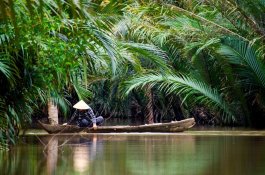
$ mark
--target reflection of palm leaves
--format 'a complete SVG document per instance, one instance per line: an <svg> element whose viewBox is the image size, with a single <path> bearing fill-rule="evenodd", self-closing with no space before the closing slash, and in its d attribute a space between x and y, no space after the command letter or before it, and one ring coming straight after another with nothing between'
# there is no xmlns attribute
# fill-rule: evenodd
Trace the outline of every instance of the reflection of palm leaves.
<svg viewBox="0 0 265 175"><path fill-rule="evenodd" d="M219 109L223 114L225 122L230 122L235 120L234 116L228 106L229 106L224 100L217 90L210 87L205 83L192 78L186 76L168 75L163 76L158 74L150 74L135 78L132 80L125 83L127 88L126 93L128 94L133 88L144 87L147 83L151 86L161 84L158 86L168 94L174 93L178 95L183 95L184 97L183 102L188 98L194 98L192 102L198 102L210 106L215 109Z"/></svg>
<svg viewBox="0 0 265 175"><path fill-rule="evenodd" d="M190 174L204 174L208 167L217 162L218 164L219 156L211 156L206 152L210 150L212 151L217 150L219 146L216 142L211 141L210 144L205 145L201 147L195 144L197 140L189 136L179 138L169 137L166 139L161 139L156 136L154 140L152 137L148 137L139 140L145 140L143 141L137 142L133 145L127 146L127 155L125 160L127 168L132 174L150 175L158 175L165 174L169 175ZM210 159L211 161L206 161Z"/></svg>

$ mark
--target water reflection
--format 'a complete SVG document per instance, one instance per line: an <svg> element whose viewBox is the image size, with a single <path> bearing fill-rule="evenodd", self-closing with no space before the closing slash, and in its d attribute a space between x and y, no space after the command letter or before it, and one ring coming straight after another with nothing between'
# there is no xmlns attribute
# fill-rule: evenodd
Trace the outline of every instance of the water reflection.
<svg viewBox="0 0 265 175"><path fill-rule="evenodd" d="M74 155L73 154L74 166L74 170L79 172L81 173L87 171L89 166L89 159L88 155L89 153L87 147L83 146L77 146L79 147L74 147L73 151Z"/></svg>
<svg viewBox="0 0 265 175"><path fill-rule="evenodd" d="M132 150L136 154L131 154L127 159L127 166L132 174L152 175L165 174L170 175L183 174L184 172L181 170L185 169L185 175L186 174L197 174L198 167L192 169L188 167L190 164L196 157L193 157L193 160L190 158L196 154L196 150L195 143L196 141L194 137L175 137L165 136L162 138L157 138L155 137L151 139L149 138L145 138L140 142L135 142L131 144L138 144L138 150ZM201 166L201 169L207 165L199 163L196 159L196 166ZM142 154L143 151L146 154Z"/></svg>
<svg viewBox="0 0 265 175"><path fill-rule="evenodd" d="M202 136L180 135L101 135L62 135L58 136L26 137L22 139L20 144L15 147L9 152L0 152L0 169L1 175L6 174L10 175L17 174L59 174L66 175L77 174L110 175L181 175L185 174L192 175L218 175L233 174L238 175L251 174L255 175L264 174L265 170L265 137L219 136Z"/></svg>
<svg viewBox="0 0 265 175"><path fill-rule="evenodd" d="M46 162L47 166L45 175L46 174L50 175L55 174L63 174L71 172L73 173L77 172L79 174L85 174L89 172L92 161L96 158L97 153L100 153L102 149L102 145L100 139L98 139L97 135L84 136L80 135L69 135L71 136L63 135L65 136L59 135L54 135L52 136L41 137L43 138L38 137L38 140L44 145L43 152L46 158ZM65 170L58 168L58 161L64 163ZM69 172L68 169L69 167L72 167ZM72 156L72 160L68 159Z"/></svg>
<svg viewBox="0 0 265 175"><path fill-rule="evenodd" d="M46 145L47 151L47 175L50 175L55 174L56 170L55 172L57 166L58 152L58 137L51 137L49 140L48 144Z"/></svg>
<svg viewBox="0 0 265 175"><path fill-rule="evenodd" d="M73 147L73 164L74 170L80 173L83 173L89 170L89 167L91 163L95 158L97 151L97 137L96 135L91 138L91 141L88 141L88 143L86 139L82 144L82 140L81 138L80 143L74 146Z"/></svg>

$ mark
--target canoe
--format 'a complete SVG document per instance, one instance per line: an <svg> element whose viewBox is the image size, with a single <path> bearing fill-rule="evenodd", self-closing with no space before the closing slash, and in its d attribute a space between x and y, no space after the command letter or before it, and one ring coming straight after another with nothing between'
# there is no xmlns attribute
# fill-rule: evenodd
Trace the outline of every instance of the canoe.
<svg viewBox="0 0 265 175"><path fill-rule="evenodd" d="M79 127L75 125L62 125L58 124L56 125L46 124L39 121L38 121L41 127L46 131L51 134L60 133L77 133L81 132L90 133L102 133L123 132L182 132L194 126L195 122L194 118L188 118L190 119L186 119L179 121L174 121L167 123L159 123L149 124L134 126L125 125L117 126L98 126L95 130L94 128L90 128L84 127L86 128Z"/></svg>

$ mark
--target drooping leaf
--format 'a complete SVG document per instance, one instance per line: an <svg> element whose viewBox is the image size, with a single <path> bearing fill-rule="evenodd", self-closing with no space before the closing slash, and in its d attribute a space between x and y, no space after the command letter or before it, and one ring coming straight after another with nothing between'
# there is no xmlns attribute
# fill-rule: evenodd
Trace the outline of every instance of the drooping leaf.
<svg viewBox="0 0 265 175"><path fill-rule="evenodd" d="M150 74L140 76L132 79L132 80L125 82L125 88L126 86L125 94L127 94L136 88L142 88L147 85L151 87L158 85L160 89L164 91L168 94L172 93L183 96L183 103L187 99L192 99L193 103L198 102L206 105L216 109L219 109L223 115L224 121L228 122L235 121L236 119L232 111L229 106L230 106L223 98L221 94L217 90L210 87L205 83L189 77L185 76L170 75Z"/></svg>

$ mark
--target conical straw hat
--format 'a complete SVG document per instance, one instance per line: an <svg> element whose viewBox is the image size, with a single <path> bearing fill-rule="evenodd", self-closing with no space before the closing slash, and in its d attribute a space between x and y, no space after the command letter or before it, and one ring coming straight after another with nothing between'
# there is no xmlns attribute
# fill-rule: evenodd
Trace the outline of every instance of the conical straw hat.
<svg viewBox="0 0 265 175"><path fill-rule="evenodd" d="M81 100L72 107L78 109L83 109L83 110L91 108L82 100Z"/></svg>

